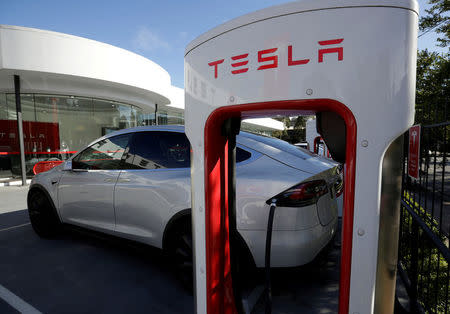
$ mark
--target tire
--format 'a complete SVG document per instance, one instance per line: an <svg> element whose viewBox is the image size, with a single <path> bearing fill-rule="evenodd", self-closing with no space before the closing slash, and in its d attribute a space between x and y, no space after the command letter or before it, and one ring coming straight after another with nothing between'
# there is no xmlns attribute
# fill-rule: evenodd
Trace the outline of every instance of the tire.
<svg viewBox="0 0 450 314"><path fill-rule="evenodd" d="M172 263L176 277L187 291L192 294L193 292L193 257L192 232L190 223L185 223L178 225L170 239L170 243L168 249L169 257Z"/></svg>
<svg viewBox="0 0 450 314"><path fill-rule="evenodd" d="M50 201L44 193L38 190L31 190L28 199L28 211L31 224L34 230L40 237L47 238L51 238L57 235L60 231L61 227L61 223Z"/></svg>

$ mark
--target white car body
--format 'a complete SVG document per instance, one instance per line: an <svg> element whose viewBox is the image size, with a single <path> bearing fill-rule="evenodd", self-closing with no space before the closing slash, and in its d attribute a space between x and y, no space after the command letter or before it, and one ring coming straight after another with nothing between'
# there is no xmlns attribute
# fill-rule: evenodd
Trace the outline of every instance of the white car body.
<svg viewBox="0 0 450 314"><path fill-rule="evenodd" d="M273 267L289 267L302 265L313 260L317 255L331 240L337 229L337 201L335 185L339 177L339 164L317 156L276 139L267 138L247 133L242 133L237 138L237 146L251 153L251 157L236 164L237 228L247 245L257 267L264 267L265 240L269 208L266 201L293 186L306 181L323 179L328 183L329 191L316 200L315 204L302 207L281 207L277 209L274 221L272 241L272 256L271 263ZM70 164L85 150L82 150L65 163L46 172L36 175L31 182L30 189L38 188L47 192L56 209L61 222L137 241L163 249L164 234L169 221L179 213L190 209L191 203L190 168L139 169L91 170L76 171L71 169ZM120 135L142 132L173 132L184 133L184 128L180 126L163 126L159 127L142 127L117 131L92 142L88 147L103 140ZM264 141L275 142L291 147L291 152L268 145Z"/></svg>

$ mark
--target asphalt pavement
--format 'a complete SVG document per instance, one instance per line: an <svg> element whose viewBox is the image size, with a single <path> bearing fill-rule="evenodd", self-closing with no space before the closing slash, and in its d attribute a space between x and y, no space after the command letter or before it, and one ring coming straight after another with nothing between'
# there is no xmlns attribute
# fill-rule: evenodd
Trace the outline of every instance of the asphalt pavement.
<svg viewBox="0 0 450 314"><path fill-rule="evenodd" d="M192 313L194 308L193 297L186 292L172 274L166 258L160 250L151 248L139 249L72 231L65 232L56 239L49 240L38 237L30 226L25 202L27 187L5 187L0 189L0 313L145 313Z"/></svg>
<svg viewBox="0 0 450 314"><path fill-rule="evenodd" d="M42 239L35 234L31 227L26 209L26 197L27 187L0 187L0 313L87 313L194 313L194 301L192 296L184 290L171 271L170 263L160 250L148 247L133 247L113 241L74 231L67 231L54 239ZM308 265L289 270L275 269L272 274L273 292L273 313L336 313L338 306L339 259L340 252L337 240L327 252ZM260 302L253 313L264 313L264 302Z"/></svg>

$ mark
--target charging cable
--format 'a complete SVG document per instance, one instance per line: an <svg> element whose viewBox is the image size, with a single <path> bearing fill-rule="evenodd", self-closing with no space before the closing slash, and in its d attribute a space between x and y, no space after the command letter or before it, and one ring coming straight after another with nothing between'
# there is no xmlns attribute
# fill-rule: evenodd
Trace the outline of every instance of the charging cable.
<svg viewBox="0 0 450 314"><path fill-rule="evenodd" d="M271 251L271 246L272 234L274 215L276 207L276 199L272 199L270 207L268 222L266 238L265 258L266 288L266 301L265 314L271 314L272 310L272 302L271 279L270 269Z"/></svg>

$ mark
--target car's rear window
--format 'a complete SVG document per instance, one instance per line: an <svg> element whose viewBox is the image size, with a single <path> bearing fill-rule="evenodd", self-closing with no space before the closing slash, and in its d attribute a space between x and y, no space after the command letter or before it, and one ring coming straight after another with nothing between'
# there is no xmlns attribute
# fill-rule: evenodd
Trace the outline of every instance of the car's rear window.
<svg viewBox="0 0 450 314"><path fill-rule="evenodd" d="M257 141L278 149L291 154L300 158L305 159L316 156L315 154L306 149L295 146L285 141L275 138L264 136L252 134L251 133L241 132L241 135L248 138L253 139Z"/></svg>

